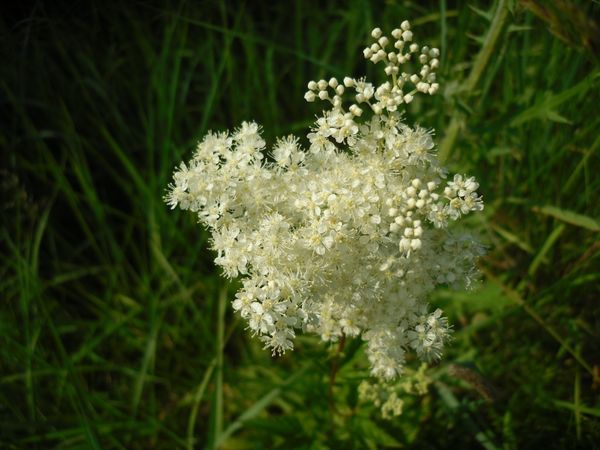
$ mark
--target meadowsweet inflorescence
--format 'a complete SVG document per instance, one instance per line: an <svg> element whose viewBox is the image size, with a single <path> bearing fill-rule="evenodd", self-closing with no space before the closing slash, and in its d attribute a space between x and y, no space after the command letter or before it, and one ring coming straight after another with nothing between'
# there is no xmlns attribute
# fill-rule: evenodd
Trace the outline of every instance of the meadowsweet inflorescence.
<svg viewBox="0 0 600 450"><path fill-rule="evenodd" d="M449 182L436 157L431 132L419 127L412 128L402 122L399 107L412 101L418 93L433 95L439 88L435 80L439 51L415 44L408 20L391 33L394 43L377 28L371 32L376 42L363 50L364 57L374 63L383 63L388 80L377 88L364 79L351 78L310 81L305 97L306 101L324 100L332 103L307 135L310 145L305 152L294 135L279 139L267 158L259 125L246 121L235 132L209 133L200 143L191 161L178 167L166 198L167 204L196 212L202 224L210 230L217 261L228 277L241 277L242 285L232 304L253 331L276 355L292 349L297 331L315 333L327 341L360 336L366 341L372 376L391 381L401 373L407 351L413 351L425 362L439 358L450 331L442 310L428 311L427 297L437 285L469 286L475 274L474 262L483 250L470 236L451 233L446 226L464 215L484 208L475 179L456 174ZM401 65L416 59L421 67L417 74L401 72ZM344 108L344 96L354 90L354 103ZM372 111L370 117L359 120L366 108Z"/></svg>

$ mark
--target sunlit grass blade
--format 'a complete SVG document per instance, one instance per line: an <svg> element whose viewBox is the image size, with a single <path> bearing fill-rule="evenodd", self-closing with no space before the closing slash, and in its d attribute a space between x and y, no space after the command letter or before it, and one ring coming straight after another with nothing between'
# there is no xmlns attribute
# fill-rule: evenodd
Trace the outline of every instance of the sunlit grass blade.
<svg viewBox="0 0 600 450"><path fill-rule="evenodd" d="M206 388L210 380L217 361L215 357L206 370L204 375L194 394L193 402L188 421L187 429L186 446L187 450L193 450L195 447L196 438L195 437L195 427L199 408Z"/></svg>
<svg viewBox="0 0 600 450"><path fill-rule="evenodd" d="M225 444L228 438L244 426L245 423L258 415L278 397L282 394L283 389L293 383L312 367L312 364L308 364L291 376L280 385L271 390L257 401L249 408L247 409L237 418L220 434L215 446L217 449L221 445Z"/></svg>
<svg viewBox="0 0 600 450"><path fill-rule="evenodd" d="M551 216L564 222L596 232L600 231L600 223L596 220L588 216L571 211L548 205L549 206L534 207L531 209L535 212L550 216Z"/></svg>

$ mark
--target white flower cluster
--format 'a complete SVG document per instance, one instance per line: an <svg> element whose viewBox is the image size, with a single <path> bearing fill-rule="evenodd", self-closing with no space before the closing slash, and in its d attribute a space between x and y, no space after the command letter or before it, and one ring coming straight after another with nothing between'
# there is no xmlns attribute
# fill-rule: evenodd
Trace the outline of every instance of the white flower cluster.
<svg viewBox="0 0 600 450"><path fill-rule="evenodd" d="M364 80L345 79L342 85L335 79L310 82L306 100L329 100L333 107L322 114L307 137L311 144L306 152L292 135L278 140L268 157L258 124L245 122L232 133L209 133L199 145L191 161L178 167L166 198L168 205L193 211L211 232L216 261L228 277L241 276L243 285L232 305L275 354L291 349L298 330L319 334L326 341L337 341L342 335L365 339L373 375L390 381L402 371L406 351L412 350L425 361L439 358L450 329L440 310L428 312L427 297L437 285L468 286L474 275L474 262L482 248L468 236L456 235L447 230L448 223L484 207L474 179L456 175L451 182L445 182L445 170L438 165L430 131L405 125L396 107L402 103L409 103L417 92L432 94L438 89L434 81L438 50L422 47L419 60L423 64L419 76L399 72L399 67L419 50L415 43L403 52L413 36L407 21L392 33L398 53L384 51L389 42L377 28L371 33L378 41L363 52L370 61L387 63L385 72L393 79L376 88ZM345 111L342 98L346 87L354 87L356 102ZM357 122L362 113L359 104L368 104L374 113L370 119ZM412 92L403 91L408 80L416 86Z"/></svg>

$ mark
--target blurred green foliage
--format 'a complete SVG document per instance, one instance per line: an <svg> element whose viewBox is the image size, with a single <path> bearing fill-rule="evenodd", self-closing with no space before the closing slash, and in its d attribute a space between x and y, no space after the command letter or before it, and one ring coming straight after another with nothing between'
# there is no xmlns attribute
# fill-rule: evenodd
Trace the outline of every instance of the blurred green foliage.
<svg viewBox="0 0 600 450"><path fill-rule="evenodd" d="M0 282L0 448L138 449L211 448L359 449L366 448L600 448L600 242L599 238L600 150L598 2L582 1L475 1L214 2L38 2L0 15L1 187L2 210ZM380 75L360 57L369 32L375 25L389 31L407 17L422 40L442 49L441 95L413 102L406 121L434 129L451 169L477 176L486 202L484 213L467 224L490 248L482 263L482 285L467 293L441 291L431 302L444 308L455 328L455 338L441 363L427 370L432 381L425 396L406 396L402 416L385 422L374 408L358 402L356 389L367 370L358 341L348 343L341 354L312 338L299 337L296 351L275 360L251 338L227 305L237 287L222 280L212 262L207 235L192 215L169 210L161 200L173 170L208 129L230 129L249 119L262 124L268 143L284 133L304 134L319 108L302 100L307 80L333 76ZM329 401L331 364L339 368Z"/></svg>

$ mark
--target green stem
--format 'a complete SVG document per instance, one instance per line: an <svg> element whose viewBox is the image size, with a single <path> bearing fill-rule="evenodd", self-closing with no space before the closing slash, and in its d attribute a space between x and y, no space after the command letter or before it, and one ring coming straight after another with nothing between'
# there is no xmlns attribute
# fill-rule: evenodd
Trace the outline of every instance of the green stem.
<svg viewBox="0 0 600 450"><path fill-rule="evenodd" d="M334 414L336 410L334 399L334 392L333 392L335 381L339 367L339 361L346 342L346 336L342 335L340 339L336 353L332 361L330 375L328 391L328 400L330 411Z"/></svg>
<svg viewBox="0 0 600 450"><path fill-rule="evenodd" d="M583 357L570 346L565 339L563 339L557 331L544 321L544 319L515 291L503 283L494 275L489 271L485 269L481 270L488 279L501 288L506 297L523 308L526 312L528 314L570 354L592 377L595 383L598 377L593 368L583 358Z"/></svg>
<svg viewBox="0 0 600 450"><path fill-rule="evenodd" d="M214 443L219 442L223 429L223 363L224 341L224 329L225 315L227 300L227 286L223 285L220 290L219 294L218 303L217 334L216 369L215 394L215 410L214 433Z"/></svg>
<svg viewBox="0 0 600 450"><path fill-rule="evenodd" d="M187 427L186 450L194 450L195 443L194 434L194 427L196 422L201 401L216 364L216 358L211 361L211 362L207 370L206 370L203 378L195 393Z"/></svg>
<svg viewBox="0 0 600 450"><path fill-rule="evenodd" d="M487 34L483 45L474 62L470 72L462 88L466 95L472 95L475 88L479 82L497 44L497 42L508 16L507 0L499 0L490 28ZM439 159L441 163L446 162L450 155L460 128L464 119L463 114L455 111L451 121L446 131L446 135L440 146Z"/></svg>

